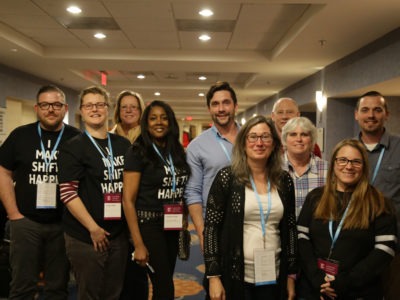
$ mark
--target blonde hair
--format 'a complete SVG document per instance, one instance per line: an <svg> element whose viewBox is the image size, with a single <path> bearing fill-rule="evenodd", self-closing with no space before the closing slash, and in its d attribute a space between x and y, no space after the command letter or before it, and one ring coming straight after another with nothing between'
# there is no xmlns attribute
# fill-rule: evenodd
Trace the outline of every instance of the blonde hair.
<svg viewBox="0 0 400 300"><path fill-rule="evenodd" d="M120 113L121 109L121 103L122 99L126 96L132 96L136 98L138 102L140 109L140 116L139 123L140 125L140 120L145 108L145 105L143 100L140 94L132 91L130 90L123 90L118 94L117 98L117 102L115 107L114 116L114 123L116 124L121 123Z"/></svg>

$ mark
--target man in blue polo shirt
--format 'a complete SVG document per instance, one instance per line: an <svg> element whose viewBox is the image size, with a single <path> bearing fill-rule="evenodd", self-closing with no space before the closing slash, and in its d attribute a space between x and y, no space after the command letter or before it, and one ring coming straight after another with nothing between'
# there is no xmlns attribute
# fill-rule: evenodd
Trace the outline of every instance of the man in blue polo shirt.
<svg viewBox="0 0 400 300"><path fill-rule="evenodd" d="M218 82L211 86L206 96L207 102L207 106L213 121L213 126L194 139L187 147L187 160L191 170L191 175L185 190L185 197L189 212L199 237L201 249L203 249L203 240L204 218L208 194L212 183L218 171L224 167L230 165L231 153L239 127L234 120L238 105L235 92L227 82Z"/></svg>

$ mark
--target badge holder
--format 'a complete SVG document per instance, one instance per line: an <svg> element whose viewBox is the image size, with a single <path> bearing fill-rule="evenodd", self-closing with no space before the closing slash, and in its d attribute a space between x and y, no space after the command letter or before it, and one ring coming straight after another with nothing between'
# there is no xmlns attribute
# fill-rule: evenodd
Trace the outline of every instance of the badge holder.
<svg viewBox="0 0 400 300"><path fill-rule="evenodd" d="M170 204L164 204L164 230L181 230L183 227L183 203L174 203Z"/></svg>
<svg viewBox="0 0 400 300"><path fill-rule="evenodd" d="M105 194L104 195L104 220L120 220L121 218L122 212L121 214L122 208L121 193L107 193Z"/></svg>
<svg viewBox="0 0 400 300"><path fill-rule="evenodd" d="M37 185L36 206L36 208L41 209L52 209L56 208L57 190L57 184L55 183L43 182L38 182Z"/></svg>

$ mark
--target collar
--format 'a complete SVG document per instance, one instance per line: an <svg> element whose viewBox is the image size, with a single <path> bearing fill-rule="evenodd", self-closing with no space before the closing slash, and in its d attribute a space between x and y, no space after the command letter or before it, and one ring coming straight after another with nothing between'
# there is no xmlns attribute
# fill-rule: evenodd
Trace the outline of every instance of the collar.
<svg viewBox="0 0 400 300"><path fill-rule="evenodd" d="M309 172L316 174L318 174L318 170L316 162L316 158L314 154L312 152L310 155L310 160L308 164L308 167L305 173L304 174L308 173ZM292 164L289 160L287 155L287 151L285 151L284 154L284 170L291 172L294 172L294 168Z"/></svg>
<svg viewBox="0 0 400 300"><path fill-rule="evenodd" d="M378 150L382 147L389 148L390 142L390 136L387 130L385 129L383 134L380 140L376 146L373 151ZM361 138L361 131L358 136L358 140L365 145Z"/></svg>
<svg viewBox="0 0 400 300"><path fill-rule="evenodd" d="M213 124L211 128L212 131L219 137L223 139L225 139L220 133L215 125ZM236 121L235 124L237 128L238 132L240 130L240 126Z"/></svg>

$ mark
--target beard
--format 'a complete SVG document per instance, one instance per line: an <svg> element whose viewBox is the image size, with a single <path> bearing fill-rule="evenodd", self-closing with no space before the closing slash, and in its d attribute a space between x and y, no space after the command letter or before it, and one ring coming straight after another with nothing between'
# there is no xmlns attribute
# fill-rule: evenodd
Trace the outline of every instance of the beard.
<svg viewBox="0 0 400 300"><path fill-rule="evenodd" d="M227 114L222 117L214 114L213 116L212 114L212 119L214 123L222 127L224 127L234 122L234 114Z"/></svg>

